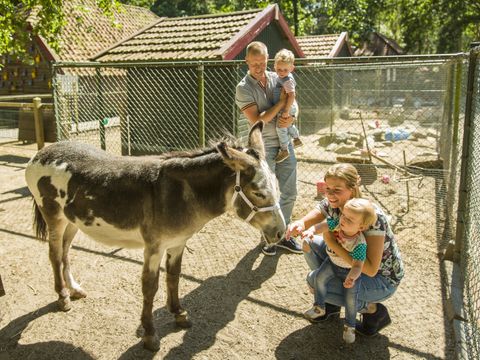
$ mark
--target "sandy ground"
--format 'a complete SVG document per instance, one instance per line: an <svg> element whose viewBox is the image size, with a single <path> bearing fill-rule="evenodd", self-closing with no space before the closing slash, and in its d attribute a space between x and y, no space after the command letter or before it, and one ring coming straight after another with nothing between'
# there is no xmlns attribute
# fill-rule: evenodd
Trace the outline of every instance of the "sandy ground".
<svg viewBox="0 0 480 360"><path fill-rule="evenodd" d="M421 187L412 186L412 196L407 208L401 191L405 184L373 184L366 193L384 206L394 215L392 219L406 267L406 275L395 296L384 303L390 311L393 323L374 338L357 337L355 345L345 346L342 340L342 318L312 325L301 316L311 304L312 299L306 288L304 279L308 269L302 256L279 251L276 257L265 257L259 250L259 236L256 230L227 214L209 224L189 242L184 258L180 287L181 301L189 312L194 325L189 329L178 329L165 307L164 273L154 305L155 325L161 339L161 350L155 353L144 350L141 343L140 311L142 303L140 281L142 251L107 248L79 234L70 253L74 274L88 294L87 298L74 302L72 311L66 313L57 311L52 272L48 258L48 245L35 239L31 227L31 202L23 179L25 163L35 152L35 147L14 143L0 145L0 271L7 295L0 298L0 359L331 359L453 359L453 331L444 313L448 289L449 263L441 262L438 255L440 244L435 231L442 227L441 216L435 214L435 180L426 178ZM314 183L321 169L318 164L299 163L299 195L294 216L299 217L313 206L316 193Z"/></svg>

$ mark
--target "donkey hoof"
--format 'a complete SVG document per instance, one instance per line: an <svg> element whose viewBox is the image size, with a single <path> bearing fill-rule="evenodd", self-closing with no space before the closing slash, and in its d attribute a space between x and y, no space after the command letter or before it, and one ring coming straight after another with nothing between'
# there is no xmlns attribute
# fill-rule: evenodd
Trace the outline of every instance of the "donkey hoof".
<svg viewBox="0 0 480 360"><path fill-rule="evenodd" d="M79 299L87 297L87 293L82 289L74 289L70 290L70 298L75 299Z"/></svg>
<svg viewBox="0 0 480 360"><path fill-rule="evenodd" d="M190 328L192 325L191 321L188 318L187 312L185 311L184 311L180 314L175 314L175 319L176 325L182 328Z"/></svg>
<svg viewBox="0 0 480 360"><path fill-rule="evenodd" d="M70 297L62 297L58 299L58 303L60 310L66 312L71 310L71 304Z"/></svg>
<svg viewBox="0 0 480 360"><path fill-rule="evenodd" d="M159 350L160 348L160 340L155 336L144 336L143 340L144 342L144 348L151 351L155 352Z"/></svg>

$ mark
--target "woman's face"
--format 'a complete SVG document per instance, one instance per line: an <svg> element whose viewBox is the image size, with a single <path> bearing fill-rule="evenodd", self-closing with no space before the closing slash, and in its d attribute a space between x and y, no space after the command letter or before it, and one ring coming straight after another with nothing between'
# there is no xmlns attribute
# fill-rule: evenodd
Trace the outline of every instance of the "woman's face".
<svg viewBox="0 0 480 360"><path fill-rule="evenodd" d="M338 208L342 209L346 202L353 197L353 191L346 186L346 182L340 178L330 177L325 180L326 186L326 196L332 208Z"/></svg>

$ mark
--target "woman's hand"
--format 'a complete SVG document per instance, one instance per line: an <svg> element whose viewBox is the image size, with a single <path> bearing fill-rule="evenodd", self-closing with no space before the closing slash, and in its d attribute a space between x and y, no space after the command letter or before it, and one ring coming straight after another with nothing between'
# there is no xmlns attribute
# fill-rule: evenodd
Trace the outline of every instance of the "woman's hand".
<svg viewBox="0 0 480 360"><path fill-rule="evenodd" d="M286 231L285 238L288 239L293 236L293 237L297 236L302 233L305 229L305 224L303 220L298 220L289 224Z"/></svg>

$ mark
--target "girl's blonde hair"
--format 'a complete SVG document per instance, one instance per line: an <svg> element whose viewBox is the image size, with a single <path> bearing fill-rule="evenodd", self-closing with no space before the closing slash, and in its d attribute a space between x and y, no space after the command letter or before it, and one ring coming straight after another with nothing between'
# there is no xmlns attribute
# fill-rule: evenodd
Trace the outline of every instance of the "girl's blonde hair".
<svg viewBox="0 0 480 360"><path fill-rule="evenodd" d="M329 168L324 177L325 180L329 178L336 178L345 181L347 188L353 192L353 198L361 198L362 194L360 188L360 183L361 179L356 169L353 165L346 163L342 163L333 165Z"/></svg>
<svg viewBox="0 0 480 360"><path fill-rule="evenodd" d="M347 208L356 213L362 215L362 225L367 229L374 224L377 220L377 215L374 207L372 203L368 199L360 198L353 198L346 202L343 209Z"/></svg>

